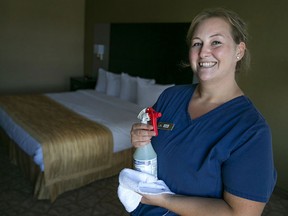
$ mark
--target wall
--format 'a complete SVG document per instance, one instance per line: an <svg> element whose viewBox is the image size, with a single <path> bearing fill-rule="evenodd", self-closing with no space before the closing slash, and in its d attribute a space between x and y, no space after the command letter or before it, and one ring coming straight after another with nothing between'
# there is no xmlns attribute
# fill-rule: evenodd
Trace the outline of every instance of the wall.
<svg viewBox="0 0 288 216"><path fill-rule="evenodd" d="M94 44L103 44L104 46L104 53L102 61L99 57L97 59L97 55L95 52L93 55L93 68L90 72L89 75L94 76L92 77L97 77L98 71L99 68L103 68L107 70L108 70L109 61L110 47L110 24L104 23L94 24L94 34L93 32L94 40ZM101 34L98 33L101 32Z"/></svg>
<svg viewBox="0 0 288 216"><path fill-rule="evenodd" d="M85 0L46 0L42 1L36 0L9 0L0 2L0 94L6 93L23 92L42 92L61 91L69 89L69 80L70 76L83 76L84 30L84 24Z"/></svg>
<svg viewBox="0 0 288 216"><path fill-rule="evenodd" d="M286 0L278 0L277 3L267 0L258 0L254 1L248 0L237 1L219 0L218 1L210 0L203 1L199 0L181 0L177 1L167 0L148 0L139 2L134 0L121 0L123 1L111 0L99 1L87 0L85 39L85 74L92 68L92 60L93 26L97 23L122 22L190 22L194 15L204 8L211 7L222 6L237 11L247 22L249 27L250 37L249 47L252 55L252 66L251 71L247 74L242 74L239 78L240 85L246 93L253 101L266 118L272 129L274 154L276 167L278 171L278 186L288 191L288 174L287 170L288 162L288 136L286 135L288 127L288 100L287 96L288 90L288 75L286 65L288 58L287 48L288 46L288 31L287 27L288 17L288 4Z"/></svg>

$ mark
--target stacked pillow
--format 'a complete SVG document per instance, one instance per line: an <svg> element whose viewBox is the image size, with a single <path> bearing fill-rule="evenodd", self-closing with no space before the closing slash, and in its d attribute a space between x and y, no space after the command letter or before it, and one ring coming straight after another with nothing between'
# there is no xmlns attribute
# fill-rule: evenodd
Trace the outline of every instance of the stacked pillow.
<svg viewBox="0 0 288 216"><path fill-rule="evenodd" d="M105 93L106 91L106 79L107 81L106 75L107 71L103 70L105 69L99 68L98 72L97 83L95 87L95 89L98 93L99 92Z"/></svg>
<svg viewBox="0 0 288 216"><path fill-rule="evenodd" d="M137 104L143 107L151 106L155 103L162 92L167 88L174 86L174 84L162 85L158 84L154 84L142 82L137 81ZM139 79L138 77L137 80Z"/></svg>
<svg viewBox="0 0 288 216"><path fill-rule="evenodd" d="M126 73L117 74L103 69L99 68L98 72L98 76L97 83L95 89L98 92L104 93L110 96L118 97L123 100L126 100L144 107L152 106L157 100L160 95L165 89L174 85L175 84L164 85L156 84L154 79L148 79L132 76Z"/></svg>

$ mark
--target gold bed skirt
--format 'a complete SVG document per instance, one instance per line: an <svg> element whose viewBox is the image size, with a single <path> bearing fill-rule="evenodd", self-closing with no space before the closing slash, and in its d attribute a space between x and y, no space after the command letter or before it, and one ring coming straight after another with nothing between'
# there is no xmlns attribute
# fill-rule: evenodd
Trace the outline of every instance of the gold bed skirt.
<svg viewBox="0 0 288 216"><path fill-rule="evenodd" d="M53 185L52 194L48 191L51 191L51 187L48 189L45 185L44 174L34 162L32 158L19 148L17 144L6 135L2 128L0 128L0 136L1 142L8 146L10 160L20 168L26 177L28 177L32 183L34 187L34 194L37 199L50 199L52 202L56 200L57 196L67 191L79 188L95 181L116 175L124 168L132 168L132 158L133 150L132 148L119 152L113 154L111 166L107 167L107 168L91 174L89 176L85 176L85 178L80 177L76 179L68 180L63 181Z"/></svg>

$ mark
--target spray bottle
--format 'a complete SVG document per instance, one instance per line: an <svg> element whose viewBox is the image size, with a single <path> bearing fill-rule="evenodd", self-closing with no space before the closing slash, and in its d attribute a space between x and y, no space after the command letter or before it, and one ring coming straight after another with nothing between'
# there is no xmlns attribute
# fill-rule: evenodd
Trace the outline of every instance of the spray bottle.
<svg viewBox="0 0 288 216"><path fill-rule="evenodd" d="M133 156L134 160L134 166L135 170L154 175L156 178L157 176L157 157L156 153L153 148L151 143L150 142L144 146L140 147L137 148ZM139 113L138 118L142 121L140 122L146 124L150 121L152 123L153 129L156 135L155 136L159 135L158 134L157 125L157 118L161 117L161 113L160 112L156 112L152 107L149 107L144 109Z"/></svg>

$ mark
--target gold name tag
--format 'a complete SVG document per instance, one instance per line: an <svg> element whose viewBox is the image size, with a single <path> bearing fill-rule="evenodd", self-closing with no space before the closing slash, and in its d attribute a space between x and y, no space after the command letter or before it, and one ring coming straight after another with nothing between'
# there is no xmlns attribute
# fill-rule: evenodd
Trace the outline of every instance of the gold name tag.
<svg viewBox="0 0 288 216"><path fill-rule="evenodd" d="M169 131L173 130L174 126L174 124L172 123L163 122L159 122L158 125L158 129L165 130L171 130Z"/></svg>

